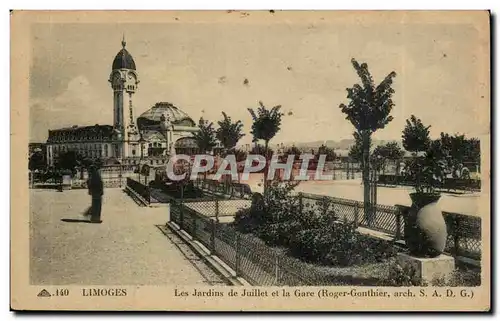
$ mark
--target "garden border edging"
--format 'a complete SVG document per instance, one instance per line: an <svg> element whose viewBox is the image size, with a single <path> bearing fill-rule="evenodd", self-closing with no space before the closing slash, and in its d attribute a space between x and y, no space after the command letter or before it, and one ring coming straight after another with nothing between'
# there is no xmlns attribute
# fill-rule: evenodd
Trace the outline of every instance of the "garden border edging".
<svg viewBox="0 0 500 321"><path fill-rule="evenodd" d="M217 256L211 254L207 251L202 248L196 241L191 239L189 235L173 222L169 221L166 225L169 229L185 242L193 251L196 255L202 259L209 267L226 281L229 285L238 286L253 286L247 281L241 277L236 277L234 271L231 269L218 262Z"/></svg>

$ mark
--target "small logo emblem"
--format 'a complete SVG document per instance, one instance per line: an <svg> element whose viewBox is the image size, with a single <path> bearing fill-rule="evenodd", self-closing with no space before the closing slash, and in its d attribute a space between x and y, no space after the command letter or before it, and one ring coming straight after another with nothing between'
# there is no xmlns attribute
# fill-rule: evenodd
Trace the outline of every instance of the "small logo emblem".
<svg viewBox="0 0 500 321"><path fill-rule="evenodd" d="M51 297L51 294L45 289L44 289L40 291L37 296L40 297Z"/></svg>

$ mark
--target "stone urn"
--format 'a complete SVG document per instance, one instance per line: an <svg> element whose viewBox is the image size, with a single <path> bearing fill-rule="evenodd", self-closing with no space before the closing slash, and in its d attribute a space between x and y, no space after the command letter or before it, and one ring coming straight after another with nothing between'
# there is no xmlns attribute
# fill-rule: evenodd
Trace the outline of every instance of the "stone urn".
<svg viewBox="0 0 500 321"><path fill-rule="evenodd" d="M410 196L412 200L412 205L405 217L405 241L411 255L422 258L429 258L436 257L443 253L446 244L447 236L447 227L438 203L441 195L433 193L412 193Z"/></svg>

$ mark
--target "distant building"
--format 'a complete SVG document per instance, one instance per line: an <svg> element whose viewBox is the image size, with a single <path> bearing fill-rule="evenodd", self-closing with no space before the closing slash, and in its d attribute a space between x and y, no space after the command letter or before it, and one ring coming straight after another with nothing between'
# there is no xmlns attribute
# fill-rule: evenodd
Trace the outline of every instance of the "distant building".
<svg viewBox="0 0 500 321"><path fill-rule="evenodd" d="M141 137L144 141L143 157L154 156L164 156L170 153L194 155L197 151L197 145L195 141L192 137L192 133L198 131L198 128L194 121L184 112L172 104L167 102L159 102L138 117L137 122Z"/></svg>
<svg viewBox="0 0 500 321"><path fill-rule="evenodd" d="M159 102L135 119L134 114L134 96L140 83L135 62L132 56L126 49L126 41L122 39L122 48L113 60L111 73L108 80L113 91L113 125L75 126L53 130L49 130L46 153L48 165L52 165L61 153L72 150L89 159L101 159L106 162L126 164L137 164L141 163L158 164L163 164L169 156L175 153L194 154L197 150L197 146L191 135L198 129L194 121L182 110L168 102Z"/></svg>
<svg viewBox="0 0 500 321"><path fill-rule="evenodd" d="M53 166L56 159L63 153L70 151L74 151L84 157L91 159L105 159L113 156L113 127L110 125L100 125L96 124L95 126L86 126L82 127L76 126L53 130L49 130L46 153L49 166Z"/></svg>

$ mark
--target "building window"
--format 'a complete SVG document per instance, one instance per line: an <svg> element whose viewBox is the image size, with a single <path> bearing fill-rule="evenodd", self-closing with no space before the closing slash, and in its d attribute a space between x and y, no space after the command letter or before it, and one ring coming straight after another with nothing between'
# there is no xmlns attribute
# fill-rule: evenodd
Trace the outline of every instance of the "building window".
<svg viewBox="0 0 500 321"><path fill-rule="evenodd" d="M136 155L136 151L134 148L132 151L132 155L135 156ZM135 160L134 163L135 165Z"/></svg>

